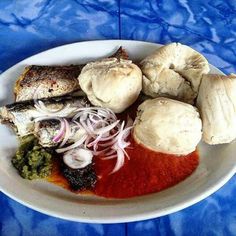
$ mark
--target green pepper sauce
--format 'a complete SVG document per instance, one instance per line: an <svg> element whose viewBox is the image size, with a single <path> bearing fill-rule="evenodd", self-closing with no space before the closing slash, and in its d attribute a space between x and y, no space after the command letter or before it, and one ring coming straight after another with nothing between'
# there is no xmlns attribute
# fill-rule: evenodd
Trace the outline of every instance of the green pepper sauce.
<svg viewBox="0 0 236 236"><path fill-rule="evenodd" d="M15 155L12 159L12 163L14 167L18 170L19 173L23 178L31 180L35 179L44 178L50 175L52 170L52 153L41 146L38 143L37 139L32 135L27 135L29 136L22 137L20 140L20 146L17 151Z"/></svg>

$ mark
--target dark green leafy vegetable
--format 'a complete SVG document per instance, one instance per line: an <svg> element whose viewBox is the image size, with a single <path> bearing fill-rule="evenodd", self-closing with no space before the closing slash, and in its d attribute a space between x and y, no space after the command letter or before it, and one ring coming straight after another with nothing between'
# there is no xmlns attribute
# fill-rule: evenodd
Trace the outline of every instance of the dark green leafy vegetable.
<svg viewBox="0 0 236 236"><path fill-rule="evenodd" d="M47 150L39 145L37 140L33 135L29 135L22 138L21 138L20 142L20 146L17 151L15 156L13 157L12 162L13 166L17 169L19 173L23 178L31 180L40 178L44 178L50 175L51 174L52 166L52 153L51 153Z"/></svg>

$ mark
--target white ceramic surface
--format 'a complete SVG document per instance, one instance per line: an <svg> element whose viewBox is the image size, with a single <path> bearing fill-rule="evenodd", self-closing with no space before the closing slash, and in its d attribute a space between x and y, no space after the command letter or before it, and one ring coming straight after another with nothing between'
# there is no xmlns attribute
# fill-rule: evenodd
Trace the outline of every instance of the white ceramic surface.
<svg viewBox="0 0 236 236"><path fill-rule="evenodd" d="M38 211L60 218L83 222L102 223L128 222L152 218L169 214L189 206L205 198L217 190L229 180L234 174L236 170L236 157L234 154L236 150L236 143L225 145L210 146L202 143L199 145L200 157L200 164L196 171L184 181L168 189L161 192L131 199L121 200L108 199L92 196L77 195L44 181L29 181L22 179L11 165L11 156L14 152L15 143L15 137L9 129L1 125L0 130L0 190L10 197L23 204ZM128 52L131 59L138 60L144 57L160 46L156 44L134 41L112 40L106 41L95 41L76 43L55 48L41 53L31 57L19 63L3 73L0 77L0 106L13 102L13 94L12 90L14 82L26 65L36 64L41 65L56 65L82 63L109 55L122 45ZM211 65L211 73L222 73L216 68Z"/></svg>

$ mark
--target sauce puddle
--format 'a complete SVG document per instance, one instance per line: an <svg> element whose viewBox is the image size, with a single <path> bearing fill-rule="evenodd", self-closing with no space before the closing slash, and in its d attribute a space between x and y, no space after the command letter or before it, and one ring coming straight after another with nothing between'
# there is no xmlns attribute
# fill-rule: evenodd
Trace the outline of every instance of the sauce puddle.
<svg viewBox="0 0 236 236"><path fill-rule="evenodd" d="M130 159L129 161L126 157L125 163L120 170L112 174L110 174L114 167L116 162L116 158L109 160L102 160L101 157L95 157L95 172L99 177L94 189L91 191L73 191L65 177L60 173L59 158L54 162L52 174L47 180L50 182L76 193L89 194L93 193L96 195L108 198L128 198L143 195L160 191L172 186L187 178L188 176L192 174L199 164L199 156L197 150L185 156L179 156L155 152L135 143L132 138L130 148L126 149Z"/></svg>
<svg viewBox="0 0 236 236"><path fill-rule="evenodd" d="M126 149L131 160L126 160L124 166L118 171L112 174L109 174L114 167L116 160L102 160L99 157L95 159L95 167L97 175L103 177L98 180L94 190L95 194L101 196L111 198L127 198L157 192L177 184L193 173L193 172L197 167L199 163L199 156L197 151L185 156L178 156L154 152L136 143L132 139L131 144L132 149Z"/></svg>

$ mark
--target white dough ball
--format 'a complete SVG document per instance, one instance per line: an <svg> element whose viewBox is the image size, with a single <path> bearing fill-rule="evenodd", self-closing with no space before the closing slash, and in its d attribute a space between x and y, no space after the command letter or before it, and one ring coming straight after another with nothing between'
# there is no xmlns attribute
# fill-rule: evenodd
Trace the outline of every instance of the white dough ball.
<svg viewBox="0 0 236 236"><path fill-rule="evenodd" d="M202 134L202 123L198 112L196 108L189 104L167 98L159 97L159 98L147 100L141 104L138 108L138 114L136 118L133 133L134 138L136 142L143 145L152 150L159 152L170 154L182 155L186 155L192 152L196 149L197 144L200 142Z"/></svg>
<svg viewBox="0 0 236 236"><path fill-rule="evenodd" d="M236 138L236 75L231 75L227 76L214 74L204 75L201 83L197 100L197 105L200 111L203 123L203 140L207 143L212 145L217 144L229 143Z"/></svg>
<svg viewBox="0 0 236 236"><path fill-rule="evenodd" d="M203 75L209 72L209 66L207 61L205 57L198 52L191 48L185 45L178 43L172 43L167 45L163 46L158 49L153 53L144 59L141 63L141 68L144 75L143 78L143 92L148 95L152 97L160 97L160 96L173 98L192 104L198 93L199 86Z"/></svg>
<svg viewBox="0 0 236 236"><path fill-rule="evenodd" d="M141 91L142 87L142 73L138 66L134 65L131 60L127 60L112 58L108 58L100 61L93 62L89 63L83 68L81 73L79 77L78 77L81 88L86 94L89 100L93 105L103 107L109 108L115 112L115 113L119 113L123 111L135 102L139 95Z"/></svg>

